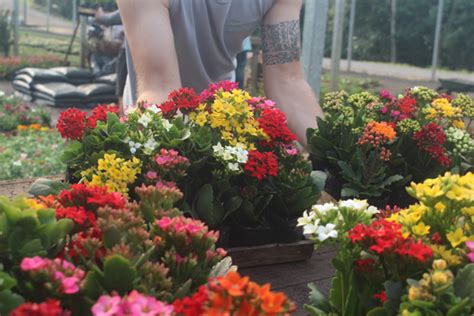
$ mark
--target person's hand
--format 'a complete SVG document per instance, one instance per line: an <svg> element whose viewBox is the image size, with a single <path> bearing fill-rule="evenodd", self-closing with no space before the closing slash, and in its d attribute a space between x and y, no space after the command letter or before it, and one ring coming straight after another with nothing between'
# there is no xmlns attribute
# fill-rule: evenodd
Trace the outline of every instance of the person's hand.
<svg viewBox="0 0 474 316"><path fill-rule="evenodd" d="M95 19L99 19L105 14L102 7L98 7L96 10L95 15Z"/></svg>

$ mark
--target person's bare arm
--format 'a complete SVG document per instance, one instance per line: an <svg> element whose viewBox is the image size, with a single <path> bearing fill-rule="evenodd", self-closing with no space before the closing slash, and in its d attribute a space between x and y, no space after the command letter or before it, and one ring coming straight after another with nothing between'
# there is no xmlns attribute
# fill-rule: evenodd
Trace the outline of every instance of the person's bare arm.
<svg viewBox="0 0 474 316"><path fill-rule="evenodd" d="M138 86L138 100L153 103L160 103L166 100L168 93L180 87L181 85L178 65L173 36L168 9L168 0L118 0L118 3L124 26L127 39L129 45L137 76Z"/></svg>
<svg viewBox="0 0 474 316"><path fill-rule="evenodd" d="M306 145L306 128L316 126L316 117L324 115L312 90L304 78L300 62L300 40L299 17L302 0L277 0L265 17L262 29L262 39L264 83L266 96L275 101L277 105L287 116L290 128L295 132L302 144Z"/></svg>

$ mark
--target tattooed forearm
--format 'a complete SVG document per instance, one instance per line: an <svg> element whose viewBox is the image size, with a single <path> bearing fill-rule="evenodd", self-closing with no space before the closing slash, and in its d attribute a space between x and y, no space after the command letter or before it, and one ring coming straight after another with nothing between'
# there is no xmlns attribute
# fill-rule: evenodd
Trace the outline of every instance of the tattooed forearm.
<svg viewBox="0 0 474 316"><path fill-rule="evenodd" d="M289 63L300 59L300 39L299 20L292 20L275 24L267 25L263 25L262 30L262 47L264 64L269 65Z"/></svg>

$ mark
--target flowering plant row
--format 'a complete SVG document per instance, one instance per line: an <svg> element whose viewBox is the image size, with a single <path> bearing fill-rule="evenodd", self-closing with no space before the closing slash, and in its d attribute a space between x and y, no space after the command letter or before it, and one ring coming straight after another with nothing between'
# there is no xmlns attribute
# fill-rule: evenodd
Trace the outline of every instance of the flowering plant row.
<svg viewBox="0 0 474 316"><path fill-rule="evenodd" d="M395 97L386 91L382 91L378 97L366 92L350 95L342 91L327 94L322 102L325 118L318 118L318 130L308 130L308 140L316 167L329 171L328 189L333 196L346 198L351 197L364 197L381 206L388 202L399 203L408 196L397 196L397 192L403 192L402 188L411 181L419 182L430 177L434 177L448 170L464 171L472 169L474 153L474 141L468 132L474 117L474 101L470 97L460 94L454 99L446 95L440 95L434 91L423 87L416 87L407 90L405 94Z"/></svg>
<svg viewBox="0 0 474 316"><path fill-rule="evenodd" d="M335 243L339 243L339 250L333 262L336 272L329 298L324 298L313 285L307 310L314 315L325 315L334 313L343 315L471 315L474 309L474 173L468 173L463 176L447 173L434 179L428 179L419 184L412 183L407 192L419 202L402 209L396 207L380 210L363 200L345 200L335 204L316 205L300 219L298 223L317 245Z"/></svg>
<svg viewBox="0 0 474 316"><path fill-rule="evenodd" d="M15 97L9 97L5 96L4 92L0 91L0 132L8 132L17 130L21 131L29 129L35 130L46 129L50 126L50 122L51 118L49 113L41 109L32 108Z"/></svg>
<svg viewBox="0 0 474 316"><path fill-rule="evenodd" d="M173 205L183 195L174 185L161 183L153 186L143 186L136 188L136 194L140 196L140 203L129 203L121 193L109 192L107 188L84 184L75 184L56 195L40 196L34 199L18 198L12 201L2 197L0 203L0 314L5 315L101 315L288 315L294 310L294 304L281 293L272 292L269 285L260 286L241 276L232 268L224 250L215 247L219 232L211 231L200 221L185 217Z"/></svg>
<svg viewBox="0 0 474 316"><path fill-rule="evenodd" d="M284 231L294 235L294 220L317 200L322 185L311 166L295 146L296 137L288 128L285 115L275 107L274 102L261 97L251 97L247 92L237 89L236 83L222 82L210 86L198 96L193 89L182 88L170 94L167 101L160 105L140 104L128 111L128 116L119 120L114 108L103 106L94 109L90 116L76 109L71 109L61 114L58 125L59 132L71 142L63 157L74 177L88 183L107 186L111 191L119 191L133 199L137 197L133 188L143 184L170 183L176 184L185 194L180 206L184 212L203 221L212 228L221 228L225 225L259 227L277 227L278 237L285 236Z"/></svg>

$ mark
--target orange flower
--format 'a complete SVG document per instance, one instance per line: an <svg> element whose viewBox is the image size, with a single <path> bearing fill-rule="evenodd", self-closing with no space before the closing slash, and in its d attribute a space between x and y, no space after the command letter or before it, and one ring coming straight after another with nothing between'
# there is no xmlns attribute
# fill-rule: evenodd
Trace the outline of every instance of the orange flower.
<svg viewBox="0 0 474 316"><path fill-rule="evenodd" d="M392 126L385 122L370 122L368 125L372 131L387 139L388 141L392 141L396 136L396 132Z"/></svg>
<svg viewBox="0 0 474 316"><path fill-rule="evenodd" d="M248 316L257 315L259 314L256 309L254 305L247 301L243 301L240 306L240 309L233 314L236 316Z"/></svg>
<svg viewBox="0 0 474 316"><path fill-rule="evenodd" d="M218 278L218 282L226 291L227 289L228 294L235 297L242 296L245 294L244 289L248 283L249 279L248 277L241 277L239 273L231 271L224 277L222 277Z"/></svg>
<svg viewBox="0 0 474 316"><path fill-rule="evenodd" d="M232 298L229 296L224 296L220 293L219 293L213 292L215 293L210 293L210 307L206 310L205 315L208 316L230 315L230 311L232 306Z"/></svg>
<svg viewBox="0 0 474 316"><path fill-rule="evenodd" d="M262 304L261 306L262 310L269 314L274 314L283 312L284 308L284 304L286 300L286 295L280 292L273 293L269 292L263 297L262 298Z"/></svg>
<svg viewBox="0 0 474 316"><path fill-rule="evenodd" d="M19 131L24 131L28 129L28 127L24 125L18 125L17 128Z"/></svg>
<svg viewBox="0 0 474 316"><path fill-rule="evenodd" d="M31 129L38 130L41 128L41 124L33 124L29 125L30 130Z"/></svg>

